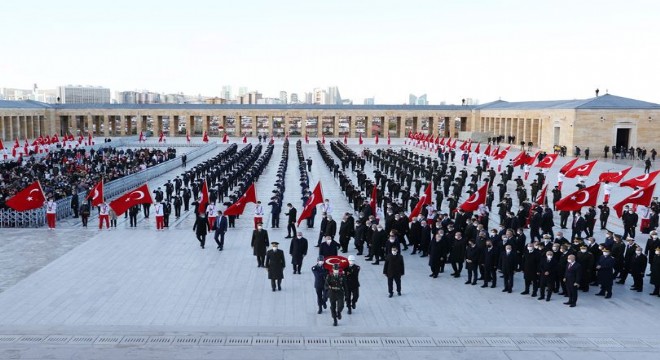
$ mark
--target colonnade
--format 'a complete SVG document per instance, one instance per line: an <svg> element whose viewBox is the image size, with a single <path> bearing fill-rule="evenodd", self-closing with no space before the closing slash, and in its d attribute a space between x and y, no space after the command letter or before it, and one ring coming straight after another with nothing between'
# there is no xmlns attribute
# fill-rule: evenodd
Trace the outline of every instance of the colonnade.
<svg viewBox="0 0 660 360"><path fill-rule="evenodd" d="M518 144L522 141L531 142L535 145L540 144L543 127L542 123L542 119L536 118L511 118L489 117L481 117L478 127L480 132L489 132L496 136L502 135L506 137L510 136L514 136Z"/></svg>
<svg viewBox="0 0 660 360"><path fill-rule="evenodd" d="M52 134L50 127L45 115L7 115L9 116L0 115L0 137L6 141L17 139L21 140L26 139L32 139L44 134Z"/></svg>

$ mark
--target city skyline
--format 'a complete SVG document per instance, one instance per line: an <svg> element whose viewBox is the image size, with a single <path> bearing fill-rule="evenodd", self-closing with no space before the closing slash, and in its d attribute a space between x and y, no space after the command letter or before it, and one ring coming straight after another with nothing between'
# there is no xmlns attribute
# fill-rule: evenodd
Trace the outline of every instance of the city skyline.
<svg viewBox="0 0 660 360"><path fill-rule="evenodd" d="M460 104L463 98L478 99L482 103L501 99L511 101L587 98L594 96L594 90L659 103L660 97L654 88L660 74L652 70L659 51L648 44L654 43L654 16L660 8L656 2L639 0L629 2L603 1L597 3L560 1L537 3L532 9L522 0L456 2L411 1L405 3L367 0L357 3L341 0L331 3L297 1L271 2L256 0L249 5L201 1L194 7L182 5L163 6L160 2L146 1L137 3L124 1L102 4L66 0L54 3L37 0L29 3L9 2L0 5L0 12L7 14L0 45L7 56L0 58L0 86L5 87L52 89L68 84L90 84L118 91L145 89L161 93L180 93L222 96L222 87L230 83L235 90L240 86L276 99L281 91L302 96L316 88L337 86L343 97L357 103L374 97L379 104L406 104L410 94L427 94L429 104Z"/></svg>

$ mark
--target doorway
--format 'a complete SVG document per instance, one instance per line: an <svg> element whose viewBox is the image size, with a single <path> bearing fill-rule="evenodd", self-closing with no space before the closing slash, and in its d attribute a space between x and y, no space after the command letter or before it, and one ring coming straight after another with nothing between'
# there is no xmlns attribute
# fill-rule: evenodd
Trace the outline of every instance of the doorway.
<svg viewBox="0 0 660 360"><path fill-rule="evenodd" d="M553 145L560 145L560 127L554 127L554 134Z"/></svg>
<svg viewBox="0 0 660 360"><path fill-rule="evenodd" d="M617 133L616 134L616 146L619 148L623 147L628 148L629 146L630 132L631 128L620 128L616 129Z"/></svg>

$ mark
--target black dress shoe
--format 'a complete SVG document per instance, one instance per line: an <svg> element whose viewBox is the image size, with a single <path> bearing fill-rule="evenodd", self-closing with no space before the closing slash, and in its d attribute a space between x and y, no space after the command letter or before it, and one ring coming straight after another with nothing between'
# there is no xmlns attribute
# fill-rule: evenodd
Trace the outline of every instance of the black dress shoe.
<svg viewBox="0 0 660 360"><path fill-rule="evenodd" d="M576 307L576 304L570 304L569 307Z"/></svg>
<svg viewBox="0 0 660 360"><path fill-rule="evenodd" d="M562 304L566 305L570 305L573 303L569 302L565 302Z"/></svg>
<svg viewBox="0 0 660 360"><path fill-rule="evenodd" d="M494 284L489 287L493 288L496 288L496 285Z"/></svg>
<svg viewBox="0 0 660 360"><path fill-rule="evenodd" d="M393 297L393 295L391 292L388 297L391 298Z"/></svg>
<svg viewBox="0 0 660 360"><path fill-rule="evenodd" d="M606 296L605 294L605 298L608 299L612 297L612 295L611 294L607 294Z"/></svg>
<svg viewBox="0 0 660 360"><path fill-rule="evenodd" d="M486 288L489 286L486 284L484 284L480 287L482 288Z"/></svg>
<svg viewBox="0 0 660 360"><path fill-rule="evenodd" d="M599 296L603 296L606 294L602 293L597 293L594 295Z"/></svg>
<svg viewBox="0 0 660 360"><path fill-rule="evenodd" d="M469 280L464 283L465 284L471 284L471 281Z"/></svg>
<svg viewBox="0 0 660 360"><path fill-rule="evenodd" d="M396 293L399 295L397 296L401 296L402 295L400 291Z"/></svg>
<svg viewBox="0 0 660 360"><path fill-rule="evenodd" d="M342 316L341 317L341 313L340 311L337 315L337 319L341 320Z"/></svg>

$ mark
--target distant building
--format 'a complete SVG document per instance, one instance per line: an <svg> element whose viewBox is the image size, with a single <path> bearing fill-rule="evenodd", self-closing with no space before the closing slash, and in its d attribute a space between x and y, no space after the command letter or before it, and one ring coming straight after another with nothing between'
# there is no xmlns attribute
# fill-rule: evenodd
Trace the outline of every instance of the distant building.
<svg viewBox="0 0 660 360"><path fill-rule="evenodd" d="M290 100L290 101L292 104L296 104L299 103L298 94L296 93L291 93Z"/></svg>
<svg viewBox="0 0 660 360"><path fill-rule="evenodd" d="M285 91L280 91L279 99L281 104L287 104L288 102L287 96L287 92Z"/></svg>
<svg viewBox="0 0 660 360"><path fill-rule="evenodd" d="M375 98L373 97L369 98L365 98L364 101L364 105L374 105L375 103Z"/></svg>
<svg viewBox="0 0 660 360"><path fill-rule="evenodd" d="M428 105L427 95L425 93L417 98L417 101L416 105Z"/></svg>
<svg viewBox="0 0 660 360"><path fill-rule="evenodd" d="M227 100L233 99L232 98L232 90L230 85L224 85L226 86L222 86L221 97Z"/></svg>
<svg viewBox="0 0 660 360"><path fill-rule="evenodd" d="M248 92L248 88L246 87L239 87L239 89L238 96L241 97L247 94Z"/></svg>
<svg viewBox="0 0 660 360"><path fill-rule="evenodd" d="M207 104L225 104L227 103L226 99L219 97L212 97L204 99L204 103Z"/></svg>
<svg viewBox="0 0 660 360"><path fill-rule="evenodd" d="M310 92L306 92L305 95L305 104L312 104L314 103L313 98L314 100L314 93Z"/></svg>
<svg viewBox="0 0 660 360"><path fill-rule="evenodd" d="M325 89L317 88L315 89L314 89L312 102L313 104L322 105L328 104L328 93Z"/></svg>
<svg viewBox="0 0 660 360"><path fill-rule="evenodd" d="M68 85L58 87L57 91L60 103L69 104L78 104L101 103L110 103L110 88L83 86L78 86Z"/></svg>
<svg viewBox="0 0 660 360"><path fill-rule="evenodd" d="M257 104L260 99L262 99L262 94L255 91L256 92L253 92L247 93L239 97L238 102L238 104Z"/></svg>
<svg viewBox="0 0 660 360"><path fill-rule="evenodd" d="M338 87L334 86L328 88L327 92L327 96L326 103L329 104L341 105L343 103L342 100Z"/></svg>
<svg viewBox="0 0 660 360"><path fill-rule="evenodd" d="M425 94L422 95L418 97L413 94L409 94L409 98L408 105L428 105L427 95Z"/></svg>

